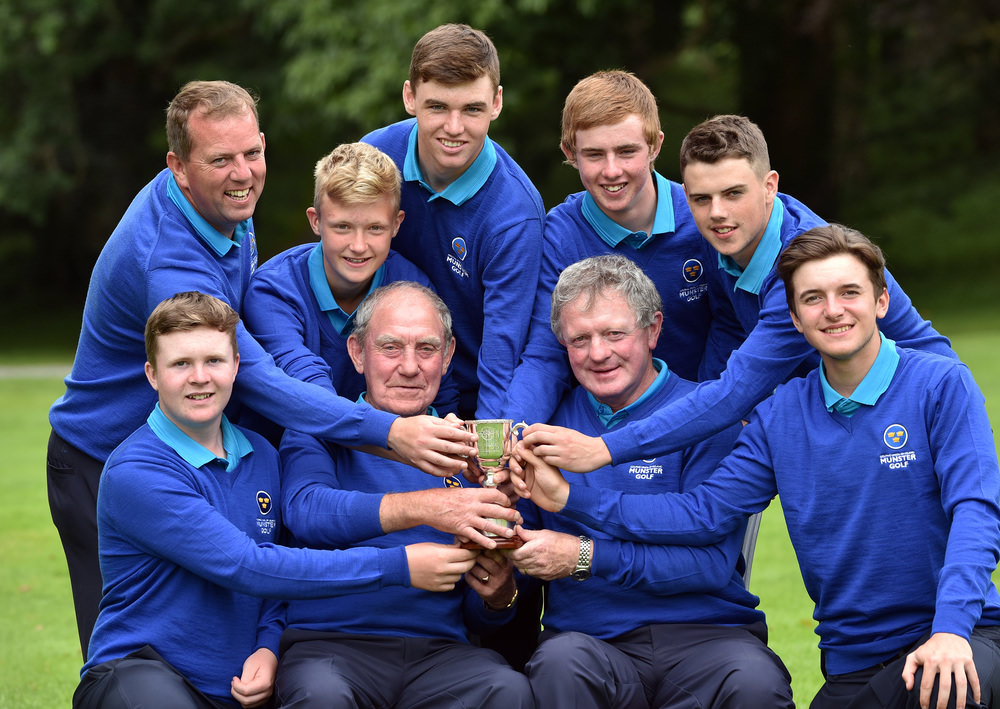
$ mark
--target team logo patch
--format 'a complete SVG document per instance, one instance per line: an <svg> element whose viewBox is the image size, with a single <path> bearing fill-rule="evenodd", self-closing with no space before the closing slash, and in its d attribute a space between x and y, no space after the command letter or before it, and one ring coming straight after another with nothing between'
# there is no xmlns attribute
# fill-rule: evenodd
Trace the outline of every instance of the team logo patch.
<svg viewBox="0 0 1000 709"><path fill-rule="evenodd" d="M906 428L899 424L892 424L886 428L883 435L883 439L886 445L893 450L897 450L903 447L907 443L908 435Z"/></svg>
<svg viewBox="0 0 1000 709"><path fill-rule="evenodd" d="M271 495L265 491L262 490L257 492L256 501L261 514L266 515L272 510L272 502Z"/></svg>
<svg viewBox="0 0 1000 709"><path fill-rule="evenodd" d="M688 259L683 266L683 274L686 281L690 283L693 283L700 279L703 273L703 267L701 262L696 259Z"/></svg>
<svg viewBox="0 0 1000 709"><path fill-rule="evenodd" d="M450 477L443 478L443 482L444 486L449 487L459 488L463 487L461 479L457 476L452 476Z"/></svg>
<svg viewBox="0 0 1000 709"><path fill-rule="evenodd" d="M452 240L451 245L454 252L459 258L460 260L464 260L467 254L467 249L465 241L462 237L457 237Z"/></svg>

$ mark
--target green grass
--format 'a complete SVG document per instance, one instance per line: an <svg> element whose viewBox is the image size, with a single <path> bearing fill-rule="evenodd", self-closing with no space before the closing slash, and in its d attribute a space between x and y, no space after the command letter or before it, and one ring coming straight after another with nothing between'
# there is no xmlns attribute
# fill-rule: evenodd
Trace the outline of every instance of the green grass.
<svg viewBox="0 0 1000 709"><path fill-rule="evenodd" d="M0 379L0 479L3 483L5 505L0 517L0 558L5 572L0 577L0 709L46 709L69 706L77 681L81 660L64 557L48 509L45 486L44 459L48 428L46 416L49 405L62 391L61 379L51 377L19 380ZM753 569L751 590L760 596L769 621L771 645L782 658L793 675L793 691L799 705L806 705L821 683L811 603L806 595L780 512L778 501L764 513ZM992 421L1000 421L1000 367L995 366L995 353L1000 350L1000 328L975 329L985 318L964 312L954 318L935 315L935 323L942 332L953 333L953 345L972 370L985 394ZM0 354L1 364L35 364L66 361L66 344L56 340L33 354L27 349Z"/></svg>

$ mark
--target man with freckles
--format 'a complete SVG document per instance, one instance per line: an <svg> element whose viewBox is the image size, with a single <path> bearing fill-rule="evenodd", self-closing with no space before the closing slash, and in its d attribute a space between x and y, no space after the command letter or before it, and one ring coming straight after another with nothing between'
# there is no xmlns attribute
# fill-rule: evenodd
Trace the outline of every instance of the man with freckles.
<svg viewBox="0 0 1000 709"><path fill-rule="evenodd" d="M734 526L724 538L705 545L680 546L625 539L613 528L586 524L522 502L525 523L517 532L526 543L509 555L521 572L548 582L541 643L525 668L539 706L549 708L794 707L788 673L776 655L766 646L767 628L756 597L743 586L741 548L745 524ZM642 418L695 387L652 355L662 328L661 298L655 285L636 264L621 255L604 255L577 262L564 269L552 295L552 329L567 351L571 368L581 385L563 399L553 421L592 435ZM605 487L638 495L690 490L709 475L730 448L739 430L731 428L683 451L607 467L573 479L572 486L595 490Z"/></svg>
<svg viewBox="0 0 1000 709"><path fill-rule="evenodd" d="M954 358L902 347L880 332L879 324L891 307L883 254L856 230L833 224L811 229L792 240L777 262L793 324L820 356L822 365L804 378L791 379L755 409L734 448L708 480L684 494L635 495L569 484L529 450L531 498L539 505L586 524L613 529L626 538L661 544L713 543L741 526L747 515L761 511L778 495L807 590L814 602L824 682L810 709L992 707L1000 693L1000 598L991 578L1000 557L1000 470L983 396L967 368Z"/></svg>
<svg viewBox="0 0 1000 709"><path fill-rule="evenodd" d="M333 601L290 601L276 688L279 706L312 707L534 707L528 682L494 651L470 645L469 634L489 631L512 619L518 594L510 564L500 552L459 548L456 535L492 549L497 544L482 533L513 534L490 519L521 519L500 490L477 487L458 476L443 479L425 475L418 470L294 432L286 432L281 447L284 475L283 513L295 544L324 549L376 548L386 550L420 543L467 571L463 580L438 594L412 588L348 595ZM412 282L398 281L374 290L356 310L355 327L347 342L349 356L367 384L362 397L372 407L406 417L428 413L456 348L448 308L431 290Z"/></svg>

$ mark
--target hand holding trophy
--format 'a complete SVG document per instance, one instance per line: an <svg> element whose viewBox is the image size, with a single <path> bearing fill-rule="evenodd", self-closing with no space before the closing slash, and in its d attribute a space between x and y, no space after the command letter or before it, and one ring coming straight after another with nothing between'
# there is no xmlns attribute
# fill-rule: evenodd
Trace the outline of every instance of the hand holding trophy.
<svg viewBox="0 0 1000 709"><path fill-rule="evenodd" d="M523 422L515 424L509 419L466 420L463 425L466 430L478 435L477 454L473 459L473 464L484 476L483 487L497 487L494 478L496 473L506 468L519 431L528 426ZM486 535L495 540L497 549L511 549L520 547L524 542L516 536L504 538L485 531ZM492 519L498 526L511 527L511 523L502 519ZM479 544L468 542L461 545L465 548L481 548Z"/></svg>

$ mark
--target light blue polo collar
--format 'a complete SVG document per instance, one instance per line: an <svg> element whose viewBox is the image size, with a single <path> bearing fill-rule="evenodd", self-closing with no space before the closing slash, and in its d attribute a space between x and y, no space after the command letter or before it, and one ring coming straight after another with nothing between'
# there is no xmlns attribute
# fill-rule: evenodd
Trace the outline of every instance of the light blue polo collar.
<svg viewBox="0 0 1000 709"><path fill-rule="evenodd" d="M873 406L890 385L899 363L899 355L894 341L886 337L880 332L880 349L872 366L849 398L843 397L829 385L822 362L820 366L820 378L826 409L830 412L835 411L849 417L853 415L861 405Z"/></svg>
<svg viewBox="0 0 1000 709"><path fill-rule="evenodd" d="M634 402L614 413L609 406L599 401L587 390L586 394L588 399L596 414L606 428L610 428L628 416L661 389L665 384L670 376L670 372L665 361L653 357L653 366L658 372L657 376L643 394Z"/></svg>
<svg viewBox="0 0 1000 709"><path fill-rule="evenodd" d="M403 169L403 178L407 181L417 181L432 194L427 201L443 198L457 206L461 205L473 197L483 186L491 175L497 161L497 154L492 140L487 137L479 154L470 166L456 179L440 192L436 192L425 180L419 165L417 154L417 124L414 120L408 143Z"/></svg>
<svg viewBox="0 0 1000 709"><path fill-rule="evenodd" d="M307 265L311 289L321 310L326 314L334 327L341 335L346 337L353 328L354 318L355 313L345 313L337 303L326 276L321 243L317 243L308 258ZM385 265L384 261L373 276L372 282L366 296L383 284Z"/></svg>
<svg viewBox="0 0 1000 709"><path fill-rule="evenodd" d="M192 467L199 468L209 463L217 461L226 464L226 472L233 472L237 467L241 459L253 451L252 445L243 433L231 424L224 414L221 420L223 443L229 459L219 458L209 450L193 440L171 421L162 411L158 402L147 419L148 425L160 440L171 448Z"/></svg>
<svg viewBox="0 0 1000 709"><path fill-rule="evenodd" d="M225 256L233 246L239 247L250 228L250 220L244 220L236 226L232 240L222 234L198 213L179 187L174 176L170 173L167 183L167 193L169 198L182 213L202 240L219 256Z"/></svg>
<svg viewBox="0 0 1000 709"><path fill-rule="evenodd" d="M638 250L650 242L657 236L675 231L675 222L672 197L669 181L654 171L652 173L657 195L656 212L651 235L643 231L632 232L621 226L601 210L589 192L584 193L581 210L585 219L603 241L613 248L624 242Z"/></svg>
<svg viewBox="0 0 1000 709"><path fill-rule="evenodd" d="M774 200L771 215L764 233L746 269L742 269L733 259L720 253L718 257L719 267L737 278L734 288L758 295L765 279L772 270L781 251L781 230L785 209L777 195Z"/></svg>

